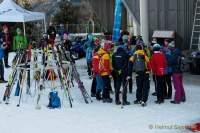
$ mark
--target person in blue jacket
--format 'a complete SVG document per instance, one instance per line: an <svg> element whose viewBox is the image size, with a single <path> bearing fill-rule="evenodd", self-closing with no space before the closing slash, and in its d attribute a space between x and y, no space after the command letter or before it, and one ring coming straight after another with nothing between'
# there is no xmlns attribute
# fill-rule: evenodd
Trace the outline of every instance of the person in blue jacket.
<svg viewBox="0 0 200 133"><path fill-rule="evenodd" d="M167 61L167 65L165 77L164 93L164 98L167 99L171 99L172 97L172 84L171 80L172 76L172 52L169 47L169 40L165 40L164 46L163 46L162 50L165 55ZM172 41L171 43L173 43Z"/></svg>
<svg viewBox="0 0 200 133"><path fill-rule="evenodd" d="M92 34L88 34L87 36L87 40L84 45L84 49L86 53L86 58L87 66L88 70L87 70L89 78L91 79L92 77L92 68L91 70L92 66L92 53L95 45L93 39L93 35Z"/></svg>

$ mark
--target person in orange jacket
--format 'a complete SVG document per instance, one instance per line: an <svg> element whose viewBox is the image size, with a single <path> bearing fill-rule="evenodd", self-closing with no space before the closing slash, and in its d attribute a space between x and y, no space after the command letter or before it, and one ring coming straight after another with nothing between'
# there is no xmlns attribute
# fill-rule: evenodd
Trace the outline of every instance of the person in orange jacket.
<svg viewBox="0 0 200 133"><path fill-rule="evenodd" d="M110 93L111 87L110 89L111 85L110 84L111 80L110 82L111 71L111 67L109 54L102 48L100 48L98 52L98 53L100 57L100 73L103 80L104 87L103 92L103 102L111 103L112 101L112 99L110 97Z"/></svg>

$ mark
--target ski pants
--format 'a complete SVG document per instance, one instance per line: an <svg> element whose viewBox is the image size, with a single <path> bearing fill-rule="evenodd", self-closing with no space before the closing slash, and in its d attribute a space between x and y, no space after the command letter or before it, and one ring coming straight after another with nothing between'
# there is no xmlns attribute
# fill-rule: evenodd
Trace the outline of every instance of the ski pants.
<svg viewBox="0 0 200 133"><path fill-rule="evenodd" d="M91 76L92 74L92 66L91 62L88 61L87 64L87 68L88 76Z"/></svg>
<svg viewBox="0 0 200 133"><path fill-rule="evenodd" d="M136 79L137 90L136 91L136 99L139 101L147 102L149 94L150 86L149 74L146 74L145 72L143 73L137 74Z"/></svg>
<svg viewBox="0 0 200 133"><path fill-rule="evenodd" d="M4 60L0 59L0 80L4 80L4 68L3 61Z"/></svg>
<svg viewBox="0 0 200 133"><path fill-rule="evenodd" d="M176 102L180 102L184 100L185 100L185 93L183 85L183 77L181 73L174 73L172 76L173 80L173 84L175 89L175 96L174 101Z"/></svg>
<svg viewBox="0 0 200 133"><path fill-rule="evenodd" d="M96 92L101 92L103 90L104 86L103 80L100 74L96 75ZM109 88L110 88L110 87L109 86Z"/></svg>
<svg viewBox="0 0 200 133"><path fill-rule="evenodd" d="M157 100L163 102L164 100L164 91L165 79L165 75L161 76L156 75L156 79L155 77L156 83L156 85L157 89L156 87L157 93Z"/></svg>
<svg viewBox="0 0 200 133"><path fill-rule="evenodd" d="M94 77L92 81L91 92L91 94L96 94L96 85L97 85L96 81L96 77Z"/></svg>
<svg viewBox="0 0 200 133"><path fill-rule="evenodd" d="M125 76L121 74L122 75L116 75L115 80L114 78L115 82L115 101L117 102L121 100L119 98L121 85L123 87L122 91L121 91L123 96L122 97L123 102L127 101L127 85L126 85L128 81L126 81L126 76Z"/></svg>
<svg viewBox="0 0 200 133"><path fill-rule="evenodd" d="M9 66L8 65L8 61L9 53L9 49L5 49L4 52L4 59L5 67Z"/></svg>
<svg viewBox="0 0 200 133"><path fill-rule="evenodd" d="M111 84L110 86L111 82L109 75L104 75L106 76L102 76L104 86L103 91L103 98L105 99L110 98L110 93L111 87L110 89Z"/></svg>
<svg viewBox="0 0 200 133"><path fill-rule="evenodd" d="M171 98L172 96L172 84L171 80L172 74L170 73L166 75L165 76L165 85L164 92L164 96L167 97Z"/></svg>

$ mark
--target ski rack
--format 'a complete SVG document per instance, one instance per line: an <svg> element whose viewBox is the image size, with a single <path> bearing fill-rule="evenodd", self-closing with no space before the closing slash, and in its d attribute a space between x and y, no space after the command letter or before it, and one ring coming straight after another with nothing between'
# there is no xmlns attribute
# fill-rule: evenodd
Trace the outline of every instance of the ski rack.
<svg viewBox="0 0 200 133"><path fill-rule="evenodd" d="M49 50L39 49L32 49L31 52L31 60L29 61L27 60L28 56L28 50L18 50L15 57L13 60L14 63L16 60L16 64L13 67L13 71L9 79L10 79L7 86L3 97L3 101L7 104L9 104L12 93L15 89L14 86L15 88L16 83L19 84L20 93L19 97L19 101L16 107L20 107L23 96L25 94L24 91L26 91L26 93L27 97L31 96L31 91L27 89L28 75L30 79L31 76L31 81L35 81L35 87L36 93L34 97L37 96L36 109L40 109L41 107L40 103L41 103L40 99L41 99L43 91L48 88L47 84L50 82L54 85L50 87L49 87L51 90L57 88L55 89L60 88L62 93L64 93L63 99L68 99L70 107L72 108L72 104L73 100L71 94L71 87L74 86L73 81L73 77L77 83L85 102L85 103L89 103L89 98L91 102L92 102L91 98L84 87L83 83L81 81L78 73L74 64L72 64L72 59L68 57L63 60L63 57L61 53L64 51L58 48L60 47L55 46L51 48L46 48ZM56 81L60 80L58 81L60 82L51 81L47 81L46 76L47 70L57 71L56 75L58 75ZM33 76L34 77L36 73L37 72L39 79L35 80L37 79L32 80ZM30 85L29 84L29 89L34 86ZM66 67L67 71L64 70ZM65 68L62 66L65 65ZM30 74L28 72L29 70ZM60 46L62 45L61 43Z"/></svg>

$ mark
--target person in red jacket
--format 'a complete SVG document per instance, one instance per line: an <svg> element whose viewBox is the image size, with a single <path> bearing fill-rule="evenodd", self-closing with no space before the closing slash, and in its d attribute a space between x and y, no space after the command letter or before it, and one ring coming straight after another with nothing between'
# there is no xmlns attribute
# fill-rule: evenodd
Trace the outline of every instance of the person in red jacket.
<svg viewBox="0 0 200 133"><path fill-rule="evenodd" d="M8 64L9 53L11 49L12 41L12 37L9 31L9 29L7 25L4 25L3 28L3 44L5 48L4 53L5 54L4 59L5 66L6 68L10 68L10 66Z"/></svg>
<svg viewBox="0 0 200 133"><path fill-rule="evenodd" d="M109 55L104 49L100 48L98 52L98 53L100 57L100 73L103 80L104 89L103 90L103 102L111 103L112 101L112 99L110 97L110 92L111 88L109 87L111 87L110 83L111 69L110 59Z"/></svg>
<svg viewBox="0 0 200 133"><path fill-rule="evenodd" d="M165 81L164 77L166 72L164 71L166 71L167 63L165 55L160 51L161 47L159 44L154 44L153 49L154 52L153 53L151 60L151 65L152 71L155 76L156 83L157 95L157 99L156 103L159 104L164 103L164 87Z"/></svg>
<svg viewBox="0 0 200 133"><path fill-rule="evenodd" d="M100 45L99 45L95 47L94 52L92 58L92 65L93 79L92 83L91 92L94 96L95 94L95 96L97 100L101 100L101 93L103 89L103 82L102 78L100 74L100 57L98 53L98 51L100 47Z"/></svg>

